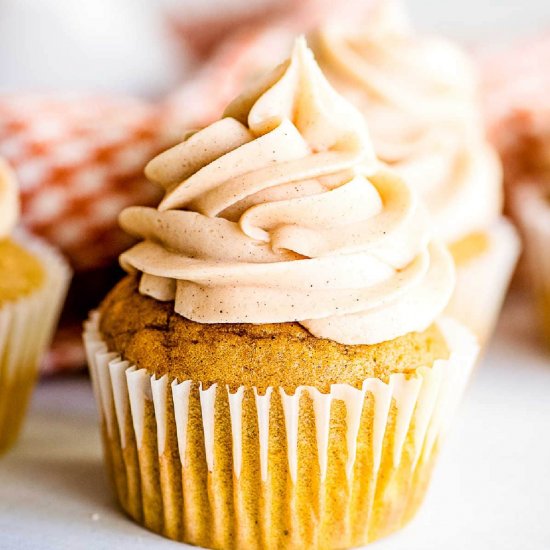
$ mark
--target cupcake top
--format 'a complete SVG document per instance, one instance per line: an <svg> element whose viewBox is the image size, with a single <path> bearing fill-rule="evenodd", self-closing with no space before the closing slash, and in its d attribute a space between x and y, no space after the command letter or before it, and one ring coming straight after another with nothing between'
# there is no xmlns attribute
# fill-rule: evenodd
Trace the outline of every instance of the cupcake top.
<svg viewBox="0 0 550 550"><path fill-rule="evenodd" d="M327 25L317 31L313 37L316 54L324 71L337 90L358 107L367 119L376 151L382 160L392 165L421 194L432 214L439 234L444 240L451 242L486 227L499 216L501 209L501 169L495 154L486 141L477 100L477 84L473 69L465 55L451 43L437 38L418 36L412 32L398 2L387 0L379 3L365 24L355 29Z"/></svg>
<svg viewBox="0 0 550 550"><path fill-rule="evenodd" d="M280 323L298 321L315 336L346 344L375 344L412 332L425 330L445 307L454 286L453 266L445 247L433 240L425 211L410 187L376 160L362 116L330 87L303 41L299 39L289 60L227 107L224 117L152 160L146 170L147 177L163 186L166 194L157 209L142 207L125 208L120 217L121 227L142 241L121 256L121 264L129 271L141 271L140 292L162 301L175 301L175 310L188 319L202 323Z"/></svg>
<svg viewBox="0 0 550 550"><path fill-rule="evenodd" d="M18 220L20 207L17 183L14 173L6 162L0 157L0 306L28 295L43 284L45 277L44 270L39 260L16 242L10 238L12 232Z"/></svg>

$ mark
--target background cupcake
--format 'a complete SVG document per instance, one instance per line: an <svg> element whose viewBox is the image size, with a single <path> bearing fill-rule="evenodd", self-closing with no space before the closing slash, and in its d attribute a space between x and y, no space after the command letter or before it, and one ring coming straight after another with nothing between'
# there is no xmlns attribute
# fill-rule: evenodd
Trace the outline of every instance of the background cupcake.
<svg viewBox="0 0 550 550"><path fill-rule="evenodd" d="M528 289L532 294L541 318L542 333L546 341L550 343L550 231L549 227L550 165L550 102L548 98L548 87L550 83L547 72L543 68L550 56L550 39L546 34L533 40L487 53L479 58L484 77L484 93L485 113L489 134L503 160L506 195L506 210L518 224L524 243L525 253L517 281L518 289Z"/></svg>
<svg viewBox="0 0 550 550"><path fill-rule="evenodd" d="M364 113L378 155L414 186L424 199L433 218L438 236L448 243L457 265L457 287L447 312L473 328L482 343L486 341L493 328L517 259L519 244L514 228L502 217L502 175L498 157L485 138L478 101L476 80L470 62L460 50L446 40L418 35L413 32L399 3L392 1L378 2L364 23L342 26L328 23L313 34L315 52L331 83Z"/></svg>
<svg viewBox="0 0 550 550"><path fill-rule="evenodd" d="M23 234L11 235L19 214L19 198L14 174L4 160L0 161L0 452L9 447L17 437L37 374L39 366L51 338L66 291L69 280L69 269L59 254L39 240Z"/></svg>
<svg viewBox="0 0 550 550"><path fill-rule="evenodd" d="M361 116L329 86L301 40L290 60L228 106L224 117L153 160L146 173L167 190L158 208L129 208L122 213L121 225L141 242L120 257L130 275L113 290L87 324L84 336L101 415L105 452L121 506L137 521L171 538L214 548L340 548L364 544L393 531L409 520L421 503L441 440L478 351L473 336L456 322L437 319L453 291L453 263L444 246L432 240L424 211L409 187L396 174L378 169Z"/></svg>

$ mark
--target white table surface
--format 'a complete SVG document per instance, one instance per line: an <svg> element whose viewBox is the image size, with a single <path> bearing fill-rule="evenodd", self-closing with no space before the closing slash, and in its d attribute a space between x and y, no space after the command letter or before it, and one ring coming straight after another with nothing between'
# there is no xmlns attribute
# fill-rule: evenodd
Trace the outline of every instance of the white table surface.
<svg viewBox="0 0 550 550"><path fill-rule="evenodd" d="M469 388L441 456L426 502L416 519L401 532L372 546L378 550L493 550L550 550L550 356L543 353L534 336L532 322L524 307L515 301L507 307L491 349ZM183 548L187 546L166 540L135 525L116 508L106 481L102 464L95 409L89 382L85 377L44 380L36 392L23 436L17 447L0 461L0 548L8 550L47 549L132 549Z"/></svg>

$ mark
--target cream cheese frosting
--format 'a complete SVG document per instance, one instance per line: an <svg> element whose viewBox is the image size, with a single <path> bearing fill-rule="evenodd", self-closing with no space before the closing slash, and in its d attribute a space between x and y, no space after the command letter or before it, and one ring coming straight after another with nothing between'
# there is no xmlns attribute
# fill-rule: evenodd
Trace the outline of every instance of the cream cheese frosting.
<svg viewBox="0 0 550 550"><path fill-rule="evenodd" d="M0 239L9 236L17 223L20 211L20 206L17 182L14 173L6 161L0 158Z"/></svg>
<svg viewBox="0 0 550 550"><path fill-rule="evenodd" d="M140 292L162 301L175 301L175 310L188 319L203 323L273 323L298 321L316 337L328 338L344 344L374 344L429 327L446 305L454 287L453 263L445 247L433 239L427 214L408 185L376 160L362 115L332 89L322 74L304 40L299 39L289 60L227 107L224 117L152 160L145 170L148 177L163 186L166 194L157 209L142 207L125 208L120 217L122 228L142 241L120 257L125 270L141 272Z"/></svg>
<svg viewBox="0 0 550 550"><path fill-rule="evenodd" d="M392 166L419 192L429 208L439 235L449 243L486 227L498 218L502 209L501 168L496 154L485 139L477 97L477 84L473 69L466 56L452 44L442 39L416 36L412 31L397 1L382 0L370 14L370 18L361 28L354 30L327 25L317 31L312 38L321 67L335 88L359 108L367 120L376 152L381 159Z"/></svg>

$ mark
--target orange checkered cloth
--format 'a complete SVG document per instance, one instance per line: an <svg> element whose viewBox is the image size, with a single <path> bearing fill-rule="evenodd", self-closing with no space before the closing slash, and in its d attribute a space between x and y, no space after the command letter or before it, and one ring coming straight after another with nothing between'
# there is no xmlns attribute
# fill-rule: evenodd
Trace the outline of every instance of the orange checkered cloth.
<svg viewBox="0 0 550 550"><path fill-rule="evenodd" d="M2 95L0 99L0 155L6 158L16 171L20 184L22 204L22 223L31 231L45 238L64 252L76 271L84 270L108 264L128 245L128 239L117 227L117 216L121 209L131 204L152 204L159 199L159 190L143 178L143 169L146 162L166 146L164 132L158 122L160 114L158 108L138 100L89 97L55 97L31 95Z"/></svg>
<svg viewBox="0 0 550 550"><path fill-rule="evenodd" d="M43 237L63 251L75 270L75 277L111 265L131 241L118 227L117 216L125 206L139 204L157 204L160 191L143 177L143 168L152 157L168 146L163 120L158 107L134 98L113 98L89 96L10 95L0 95L0 155L6 158L14 168L20 183L23 225L32 232ZM74 324L64 325L44 366L49 372L83 364L79 322L84 312L65 311L63 316L71 319ZM85 292L93 293L94 289L86 287Z"/></svg>

